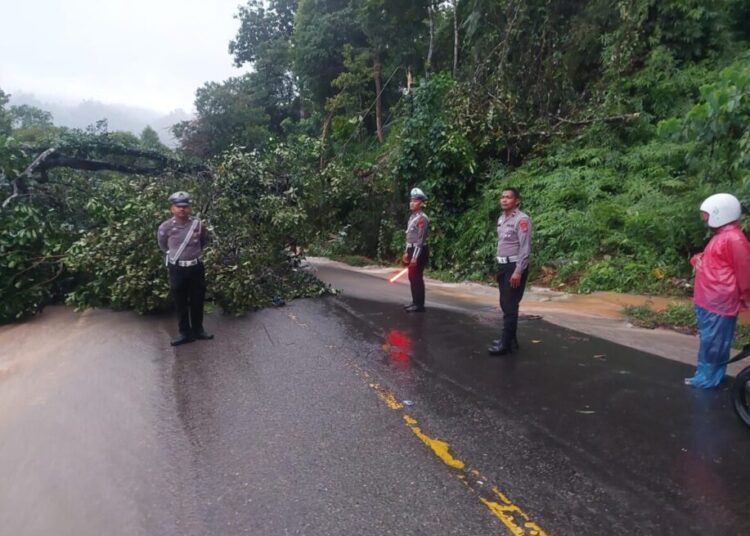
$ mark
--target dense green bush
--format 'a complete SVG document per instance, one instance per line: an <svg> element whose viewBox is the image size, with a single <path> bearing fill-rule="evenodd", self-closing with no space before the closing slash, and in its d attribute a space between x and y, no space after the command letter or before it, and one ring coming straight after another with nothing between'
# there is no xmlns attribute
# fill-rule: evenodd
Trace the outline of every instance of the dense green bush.
<svg viewBox="0 0 750 536"><path fill-rule="evenodd" d="M306 213L297 201L298 191L287 166L299 161L286 152L287 147L277 147L274 152L263 155L232 149L216 162L215 180L210 187L210 218L213 242L206 255L206 265L210 294L225 311L236 314L275 303L282 298L288 299L322 294L328 291L320 281L296 269L295 264L298 245L306 243L309 233Z"/></svg>
<svg viewBox="0 0 750 536"><path fill-rule="evenodd" d="M80 278L80 283L65 297L68 303L80 308L105 306L120 309L131 309L141 313L149 312L165 306L168 301L168 290L163 257L156 244L156 229L159 223L169 216L165 201L171 188L177 189L177 181L158 183L151 178L113 177L99 185L95 196L84 203L92 225L68 250L65 260L66 266ZM188 185L180 183L180 189L191 189Z"/></svg>
<svg viewBox="0 0 750 536"><path fill-rule="evenodd" d="M59 298L61 291L60 283L64 274L63 258L66 249L73 240L70 227L56 208L60 205L51 189L44 190L49 197L42 198L30 195L36 185L35 181L20 182L20 178L30 158L15 139L0 132L0 323L19 319L36 313L52 300ZM0 90L0 124L2 122L4 98Z"/></svg>
<svg viewBox="0 0 750 536"><path fill-rule="evenodd" d="M15 320L40 311L58 292L57 282L63 270L62 262L66 239L58 224L54 214L27 202L18 202L0 211L0 282L0 323Z"/></svg>

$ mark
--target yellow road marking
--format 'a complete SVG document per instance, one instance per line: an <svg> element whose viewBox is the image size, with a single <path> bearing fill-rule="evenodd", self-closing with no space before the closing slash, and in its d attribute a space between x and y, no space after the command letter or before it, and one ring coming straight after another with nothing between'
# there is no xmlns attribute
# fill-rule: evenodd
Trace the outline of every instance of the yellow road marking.
<svg viewBox="0 0 750 536"><path fill-rule="evenodd" d="M401 409L404 407L395 397L391 392L383 388L377 383L370 383L369 385L377 394L380 399L391 409L396 410Z"/></svg>
<svg viewBox="0 0 750 536"><path fill-rule="evenodd" d="M523 512L519 507L515 505L501 492L494 486L491 491L500 499L500 502L488 500L484 497L480 497L481 502L506 525L515 536L544 536L547 534Z"/></svg>
<svg viewBox="0 0 750 536"><path fill-rule="evenodd" d="M427 436L418 425L418 421L409 415L403 415L404 422L420 440L431 449L441 461L458 472L456 476L472 491L477 494L480 500L496 518L506 526L514 536L548 536L520 507L511 502L509 498L494 485L489 492L483 484L487 481L477 469L467 468L465 462L453 456L449 451L450 446L447 442ZM390 409L398 410L404 407L398 400L394 394L376 383L368 383L378 396ZM359 369L357 374L367 376L366 372Z"/></svg>
<svg viewBox="0 0 750 536"><path fill-rule="evenodd" d="M443 441L431 438L423 433L419 427L417 427L417 421L409 415L404 415L404 419L406 423L417 437L424 443L433 450L434 453L448 466L458 469L463 469L466 464L462 461L453 457L449 451L449 444Z"/></svg>

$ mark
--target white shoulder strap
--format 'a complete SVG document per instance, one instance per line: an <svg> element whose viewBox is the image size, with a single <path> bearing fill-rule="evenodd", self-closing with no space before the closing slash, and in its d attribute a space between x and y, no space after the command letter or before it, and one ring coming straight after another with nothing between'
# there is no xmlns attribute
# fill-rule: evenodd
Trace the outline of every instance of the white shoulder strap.
<svg viewBox="0 0 750 536"><path fill-rule="evenodd" d="M177 261L187 245L197 225L199 224L200 220L199 218L195 218L182 243L176 253L169 260L171 263L175 263Z"/></svg>

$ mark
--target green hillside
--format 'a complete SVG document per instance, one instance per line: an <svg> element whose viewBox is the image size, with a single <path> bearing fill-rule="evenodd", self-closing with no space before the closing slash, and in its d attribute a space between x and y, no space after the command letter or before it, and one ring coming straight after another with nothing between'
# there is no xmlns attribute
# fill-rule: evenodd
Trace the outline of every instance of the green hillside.
<svg viewBox="0 0 750 536"><path fill-rule="evenodd" d="M402 251L408 189L417 185L429 195L427 210L432 220L431 269L445 278L485 280L492 274L499 192L506 186L517 186L535 226L532 275L538 282L578 291L606 290L684 294L690 283L689 255L703 246L707 234L697 209L703 197L723 190L750 201L750 4L742 0L592 0L412 0L252 0L237 10L238 34L226 37L235 65L248 67L247 74L221 82L209 82L196 91L197 118L174 126L181 147L174 152L145 136L108 132L104 123L84 132L53 128L43 111L9 106L0 92L0 211L3 320L14 319L60 298L79 306L106 305L151 311L167 300L156 252L142 249L130 256L126 247L115 263L107 257L106 243L138 244L148 241L163 212L160 202L171 189L193 189L220 237L208 262L216 301L236 313L272 302L275 295L308 295L322 290L309 281L294 293L296 273L288 262L301 248L331 255L361 255L390 262ZM27 167L50 146L69 159L56 166ZM71 160L108 162L104 168L68 164Z"/></svg>

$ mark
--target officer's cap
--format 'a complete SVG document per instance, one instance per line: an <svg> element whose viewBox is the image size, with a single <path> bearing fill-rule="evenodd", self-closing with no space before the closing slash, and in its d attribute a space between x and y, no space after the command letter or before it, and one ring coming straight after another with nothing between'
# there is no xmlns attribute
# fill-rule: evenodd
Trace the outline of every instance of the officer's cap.
<svg viewBox="0 0 750 536"><path fill-rule="evenodd" d="M169 197L169 201L171 205L182 206L190 206L191 202L191 197L189 193L183 191L179 191L174 193Z"/></svg>
<svg viewBox="0 0 750 536"><path fill-rule="evenodd" d="M423 201L425 201L427 198L425 194L421 189L417 188L413 188L410 193L410 199L415 199Z"/></svg>

